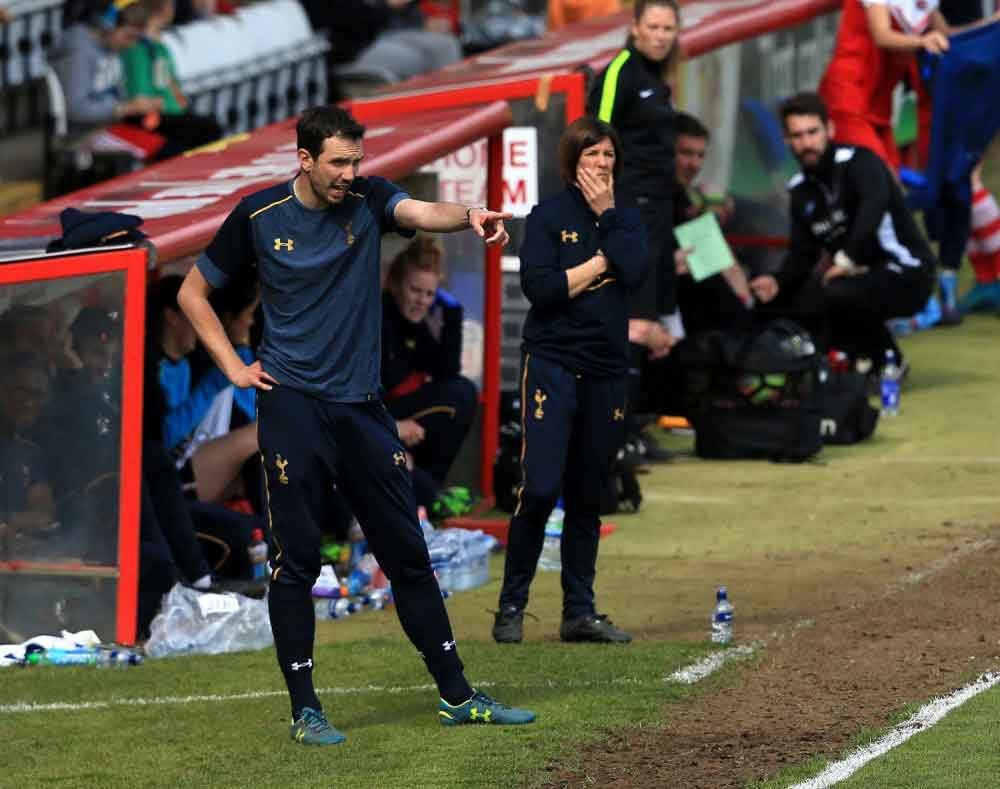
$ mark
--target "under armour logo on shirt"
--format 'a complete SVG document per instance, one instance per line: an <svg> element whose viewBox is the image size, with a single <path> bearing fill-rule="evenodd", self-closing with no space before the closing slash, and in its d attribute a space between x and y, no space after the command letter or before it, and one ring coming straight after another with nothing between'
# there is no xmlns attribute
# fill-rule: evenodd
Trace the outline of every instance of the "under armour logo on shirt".
<svg viewBox="0 0 1000 789"><path fill-rule="evenodd" d="M443 642L442 646L444 651L451 651L456 645L456 641L452 640L453 641L447 641Z"/></svg>
<svg viewBox="0 0 1000 789"><path fill-rule="evenodd" d="M639 97L643 99L648 98L653 95L655 89L649 88L651 89L644 89L639 92Z"/></svg>
<svg viewBox="0 0 1000 789"><path fill-rule="evenodd" d="M298 671L302 669L310 669L313 667L313 663L312 659L307 659L306 661L300 662L291 662L291 669L294 671Z"/></svg>

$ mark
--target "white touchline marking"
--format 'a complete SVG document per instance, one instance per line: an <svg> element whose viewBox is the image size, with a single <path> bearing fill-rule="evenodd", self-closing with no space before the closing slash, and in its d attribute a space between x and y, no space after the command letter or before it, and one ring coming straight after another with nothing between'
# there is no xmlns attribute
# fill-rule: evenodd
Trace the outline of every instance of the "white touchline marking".
<svg viewBox="0 0 1000 789"><path fill-rule="evenodd" d="M695 684L720 669L725 663L737 658L751 656L757 647L753 644L749 645L741 645L711 654L691 665L678 670L664 678L664 681L671 681L686 685Z"/></svg>
<svg viewBox="0 0 1000 789"><path fill-rule="evenodd" d="M750 656L757 650L766 647L769 641L783 638L816 623L811 619L802 619L792 625L791 633L773 632L768 640L733 647L710 655L659 680L650 680L634 677L624 677L598 681L558 681L548 680L531 683L502 683L506 687L518 688L535 687L579 687L622 684L642 685L675 682L682 684L695 684L718 670L727 662L736 658ZM116 707L141 706L176 705L262 699L286 695L286 690L275 690L228 694L125 698L84 702L53 702L47 703L21 702L0 705L0 715L5 714L57 711L78 711ZM886 589L886 596L894 593L904 586L917 583L941 571L967 554L978 551L997 542L990 537L961 546L951 554L931 562L924 570L910 573ZM409 686L388 686L332 687L316 689L319 695L350 695L368 693L384 693L393 694L426 691L436 687L430 683ZM475 683L476 688L495 687L497 682L484 681Z"/></svg>
<svg viewBox="0 0 1000 789"><path fill-rule="evenodd" d="M206 694L202 695L122 698L71 703L67 702L38 703L34 702L22 702L0 705L0 714L30 713L56 711L80 711L118 707L182 705L265 699L287 695L285 689L228 694ZM751 646L739 646L716 654L659 680L636 677L620 677L595 681L591 680L564 681L544 680L533 682L509 682L482 681L473 683L476 688L490 688L501 684L505 687L516 688L544 687L557 688L617 685L655 685L669 680L691 685L712 673L733 657L751 654L755 649ZM409 686L389 686L329 687L316 689L318 695L354 695L372 693L398 694L433 690L437 687L431 683ZM708 659L714 659L713 666L707 670L704 665Z"/></svg>
<svg viewBox="0 0 1000 789"><path fill-rule="evenodd" d="M207 694L203 695L124 698L88 702L70 703L63 702L43 703L24 702L0 705L0 714L64 710L75 711L116 707L175 705L249 700L253 700L288 695L286 690L275 690L228 694ZM422 691L432 689L437 686L428 683L423 685L386 687L373 685L356 687L333 687L317 689L317 693L323 695L348 695L378 692L391 694ZM479 683L484 687L494 683Z"/></svg>
<svg viewBox="0 0 1000 789"><path fill-rule="evenodd" d="M977 554L997 543L995 539L987 537L982 539L960 545L949 554L937 559L931 560L923 569L910 572L897 582L888 586L885 593L886 597L896 594L906 586L918 584L924 580L942 572L947 569L953 564L963 559L969 554Z"/></svg>
<svg viewBox="0 0 1000 789"><path fill-rule="evenodd" d="M1000 672L988 672L974 682L948 695L933 700L921 708L910 718L894 727L885 735L869 745L856 749L844 759L828 766L820 773L807 781L796 784L788 789L825 789L849 777L867 763L903 743L914 735L928 729L940 721L951 711L980 693L1000 683Z"/></svg>

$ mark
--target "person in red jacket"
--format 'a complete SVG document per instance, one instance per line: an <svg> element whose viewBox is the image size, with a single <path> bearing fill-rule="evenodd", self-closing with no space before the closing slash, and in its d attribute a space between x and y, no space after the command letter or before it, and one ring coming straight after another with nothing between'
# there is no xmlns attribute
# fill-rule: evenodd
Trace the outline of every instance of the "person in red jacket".
<svg viewBox="0 0 1000 789"><path fill-rule="evenodd" d="M948 36L1000 18L1000 11L988 18L957 27L951 25L939 8L939 0L845 0L833 56L818 90L827 105L837 143L863 146L873 151L894 171L899 169L900 159L892 128L893 91L904 78L921 91L915 56L919 51L938 56L949 49ZM957 269L961 259L955 259L953 246L943 246L940 280L942 324L955 324L960 320L957 302ZM926 156L930 126L927 102L923 102L920 114L921 149Z"/></svg>
<svg viewBox="0 0 1000 789"><path fill-rule="evenodd" d="M858 145L871 149L894 170L899 168L900 156L893 137L892 120L892 95L896 86L911 70L915 53L922 51L937 55L948 50L949 25L937 9L937 0L845 0L833 54L819 88L834 125L838 143Z"/></svg>

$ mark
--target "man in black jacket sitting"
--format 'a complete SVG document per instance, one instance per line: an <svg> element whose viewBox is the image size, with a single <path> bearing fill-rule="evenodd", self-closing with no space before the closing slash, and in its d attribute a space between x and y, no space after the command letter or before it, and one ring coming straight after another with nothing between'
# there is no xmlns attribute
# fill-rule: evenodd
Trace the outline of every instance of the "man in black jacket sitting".
<svg viewBox="0 0 1000 789"><path fill-rule="evenodd" d="M751 281L751 289L767 311L792 317L813 331L819 344L844 350L852 358L867 357L879 367L890 349L901 359L900 351L884 322L889 318L912 315L922 308L932 291L936 259L904 203L904 197L892 173L876 155L866 148L834 143L835 130L820 96L805 92L786 101L781 110L787 144L803 169L789 180L791 238L787 257L777 274L759 276Z"/></svg>

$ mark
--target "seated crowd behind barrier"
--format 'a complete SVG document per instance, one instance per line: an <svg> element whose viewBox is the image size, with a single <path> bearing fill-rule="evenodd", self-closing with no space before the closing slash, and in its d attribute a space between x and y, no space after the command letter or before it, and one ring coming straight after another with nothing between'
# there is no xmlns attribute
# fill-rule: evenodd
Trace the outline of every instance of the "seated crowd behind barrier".
<svg viewBox="0 0 1000 789"><path fill-rule="evenodd" d="M327 99L326 36L314 33L299 0L267 0L246 5L225 16L204 12L216 3L199 2L200 13L192 13L189 2L179 3L184 16L193 21L159 33L171 20L174 2L91 0L16 0L7 7L8 21L0 23L0 127L5 131L42 126L45 130L45 197L51 197L142 166L142 162L170 156L225 135L243 132L285 119ZM161 79L165 72L174 77L169 86ZM122 74L119 53L123 53L127 73ZM159 70L150 75L141 74L146 67ZM145 28L148 17L153 17L154 28Z"/></svg>

